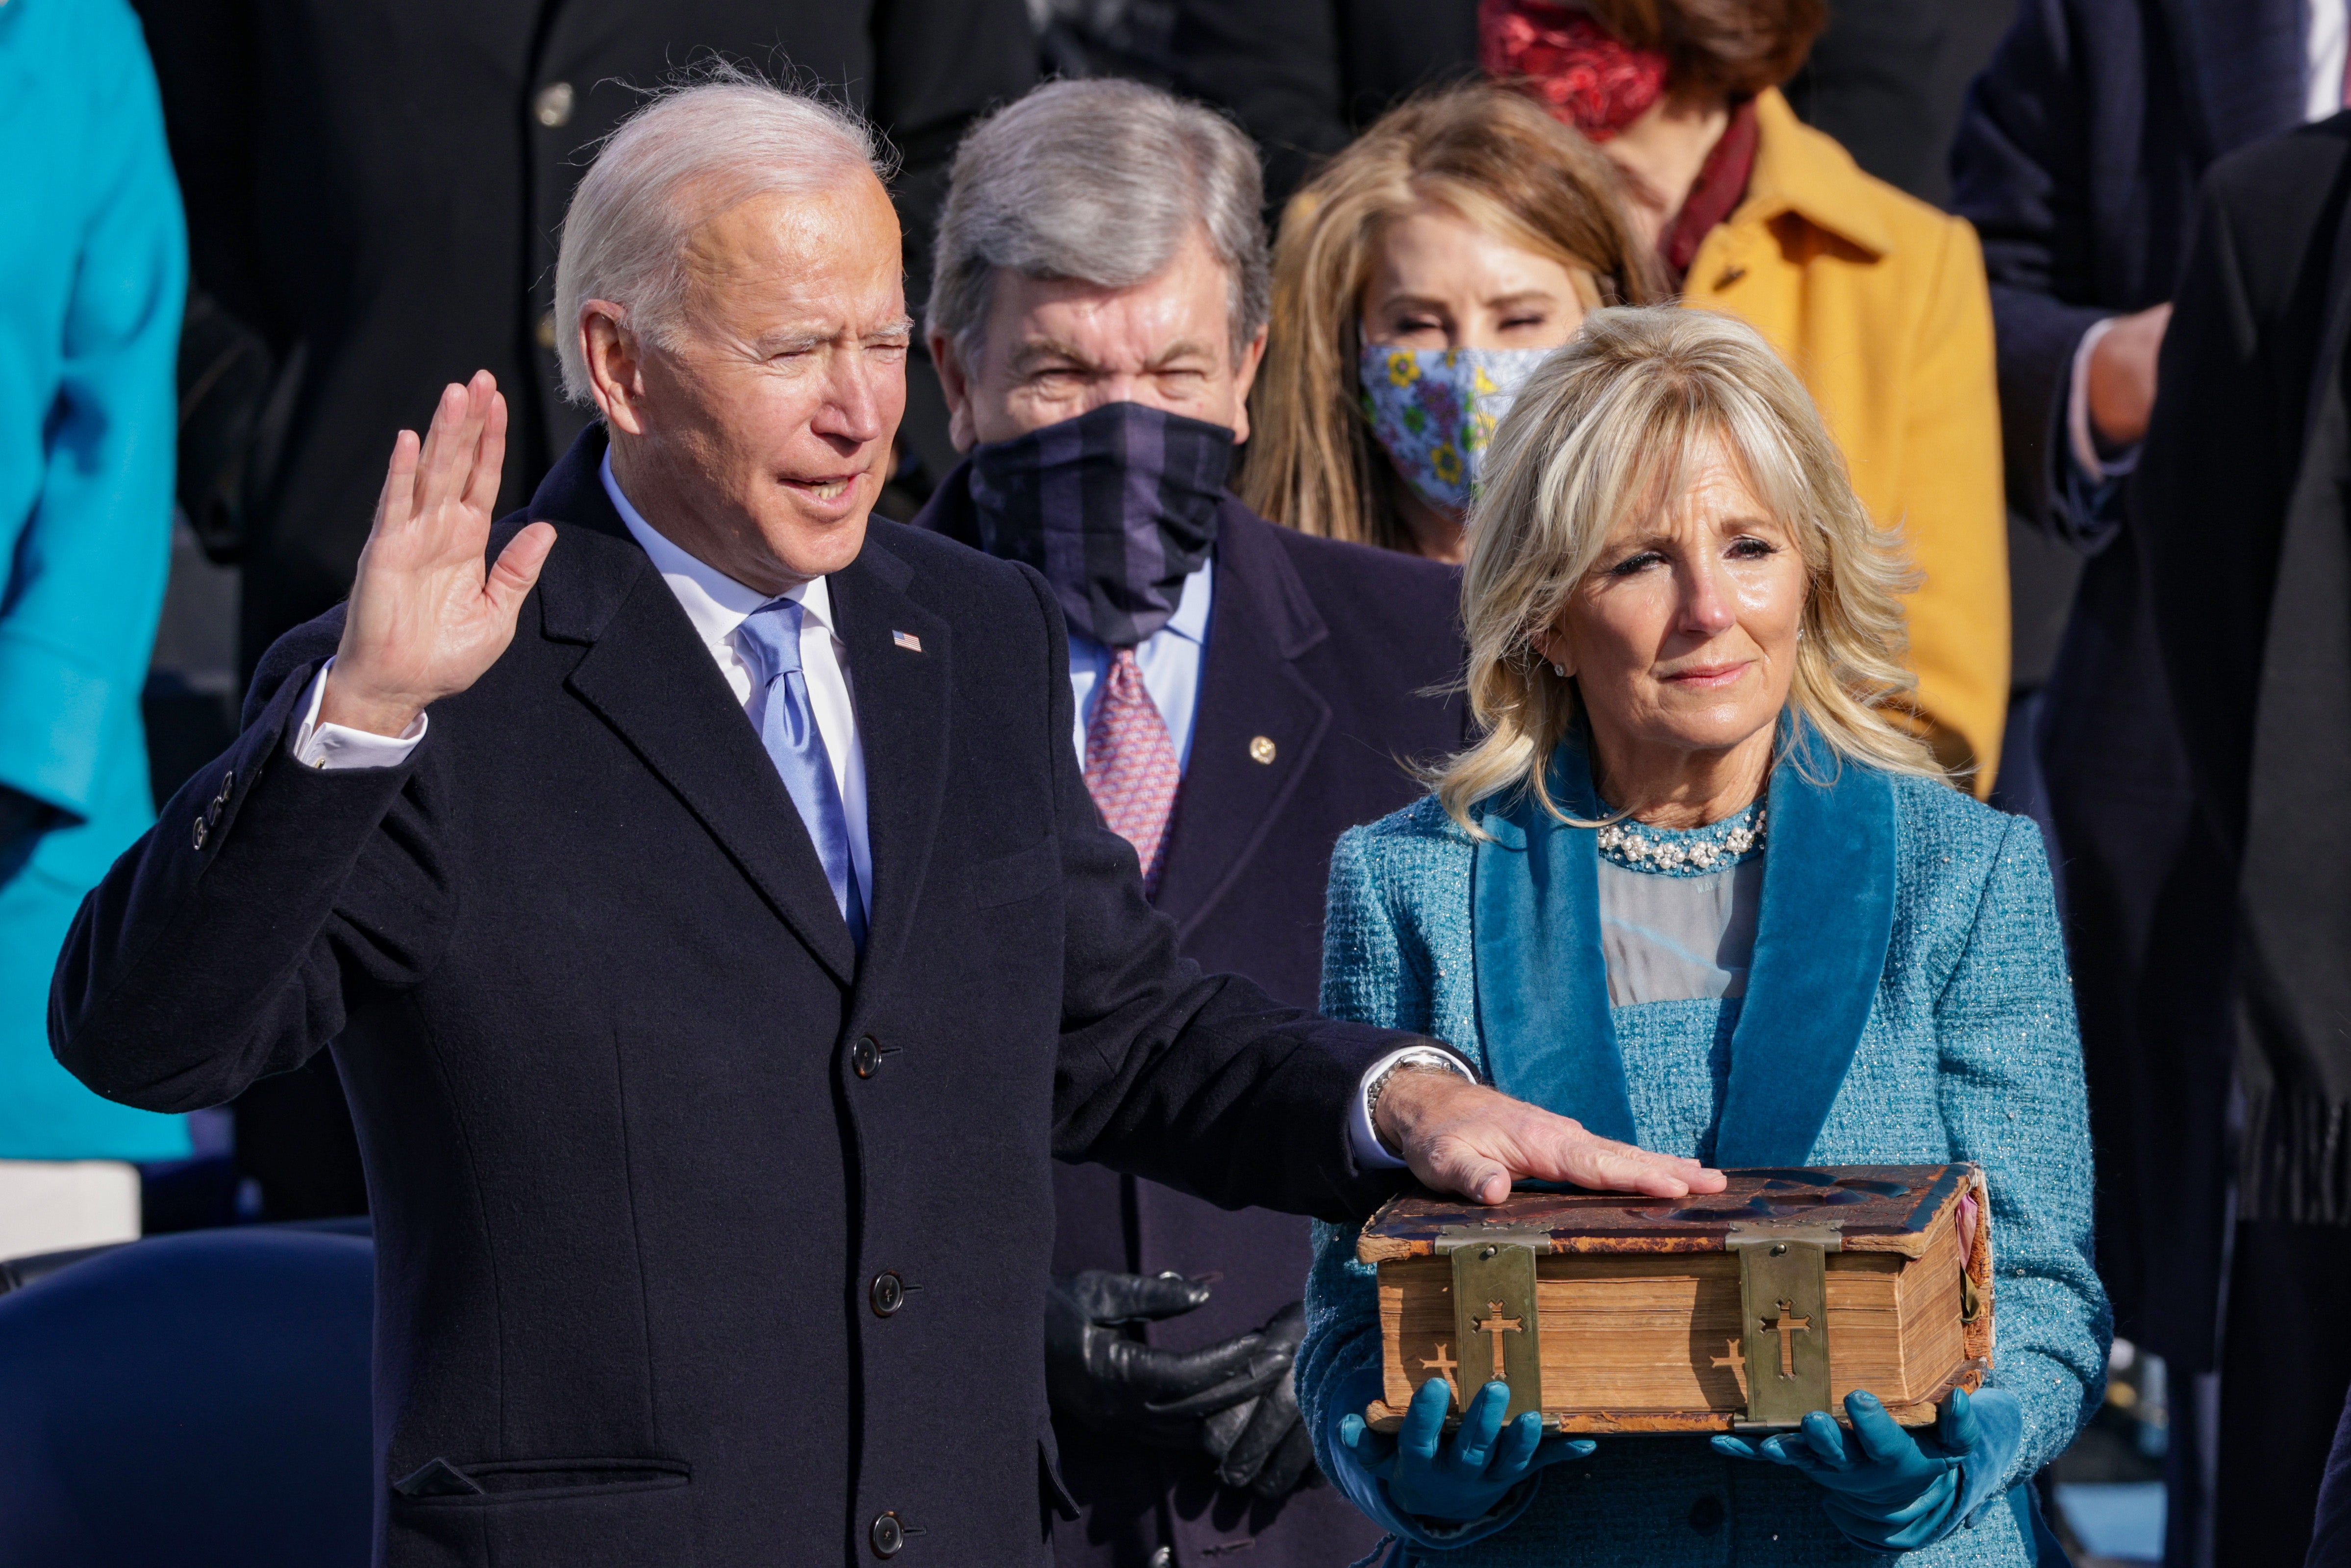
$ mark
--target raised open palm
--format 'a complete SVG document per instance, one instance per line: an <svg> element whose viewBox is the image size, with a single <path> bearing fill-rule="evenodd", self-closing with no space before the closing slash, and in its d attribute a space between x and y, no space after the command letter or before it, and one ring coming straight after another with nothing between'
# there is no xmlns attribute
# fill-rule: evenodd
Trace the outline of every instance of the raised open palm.
<svg viewBox="0 0 2351 1568"><path fill-rule="evenodd" d="M320 719L386 736L402 736L432 703L468 688L496 661L511 642L520 603L535 582L557 536L551 524L535 521L512 538L493 565L484 556L501 477L507 413L491 373L480 370L466 385L445 388L423 443L410 430L399 432L369 538L360 559L340 647L321 705Z"/></svg>

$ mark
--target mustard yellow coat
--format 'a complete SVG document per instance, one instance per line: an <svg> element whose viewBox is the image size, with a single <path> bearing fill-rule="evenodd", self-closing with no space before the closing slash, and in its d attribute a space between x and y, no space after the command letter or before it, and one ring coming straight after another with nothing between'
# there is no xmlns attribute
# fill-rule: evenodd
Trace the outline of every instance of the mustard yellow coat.
<svg viewBox="0 0 2351 1568"><path fill-rule="evenodd" d="M1835 140L1802 123L1775 89L1756 99L1760 141L1745 202L1703 239L1687 275L1684 304L1738 315L1762 331L1801 376L1845 455L1857 495L1880 526L1898 529L1924 581L1908 599L1909 653L1922 731L1946 766L1974 766L1969 784L1980 797L1989 790L1998 762L2010 681L2010 602L1991 311L1980 247L1972 227L1863 172Z"/></svg>

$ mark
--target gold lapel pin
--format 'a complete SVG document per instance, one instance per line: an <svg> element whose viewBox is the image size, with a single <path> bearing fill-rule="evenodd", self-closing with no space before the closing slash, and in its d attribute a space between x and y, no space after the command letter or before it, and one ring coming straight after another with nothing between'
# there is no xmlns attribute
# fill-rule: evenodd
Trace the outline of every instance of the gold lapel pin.
<svg viewBox="0 0 2351 1568"><path fill-rule="evenodd" d="M1260 735L1252 738L1249 745L1249 754L1253 760L1263 765L1270 765L1277 756L1276 743L1270 737Z"/></svg>

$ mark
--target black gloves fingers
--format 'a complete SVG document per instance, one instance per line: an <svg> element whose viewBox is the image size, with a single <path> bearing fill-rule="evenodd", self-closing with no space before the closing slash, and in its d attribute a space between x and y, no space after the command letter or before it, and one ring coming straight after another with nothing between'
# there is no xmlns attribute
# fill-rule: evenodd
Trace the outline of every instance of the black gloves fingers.
<svg viewBox="0 0 2351 1568"><path fill-rule="evenodd" d="M1228 1406L1258 1392L1271 1373L1287 1370L1288 1357L1262 1356L1260 1335L1254 1332L1194 1351L1167 1351L1103 1333L1090 1344L1089 1363L1098 1375L1116 1381L1164 1415L1196 1416Z"/></svg>
<svg viewBox="0 0 2351 1568"><path fill-rule="evenodd" d="M1193 1311L1209 1300L1209 1287L1170 1272L1151 1276L1088 1270L1055 1281L1057 1290L1066 1285L1069 1298L1087 1320L1097 1324L1112 1325L1164 1320Z"/></svg>
<svg viewBox="0 0 2351 1568"><path fill-rule="evenodd" d="M1309 1432L1302 1420L1290 1430L1250 1486L1258 1494L1270 1498L1279 1498L1322 1484L1325 1478L1316 1463Z"/></svg>

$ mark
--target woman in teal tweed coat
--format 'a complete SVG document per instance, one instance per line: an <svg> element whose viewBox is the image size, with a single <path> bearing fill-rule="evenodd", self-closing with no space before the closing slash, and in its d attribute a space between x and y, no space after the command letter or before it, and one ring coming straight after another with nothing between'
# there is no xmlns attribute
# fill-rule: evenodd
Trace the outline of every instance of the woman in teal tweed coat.
<svg viewBox="0 0 2351 1568"><path fill-rule="evenodd" d="M2090 1255L2090 1156L2074 1019L2045 855L2033 824L1982 807L1937 777L1920 747L1881 716L1899 694L1898 558L1852 503L1839 463L1801 390L1747 329L1698 312L1604 311L1530 383L1498 437L1464 590L1472 699L1492 733L1441 777L1437 795L1341 839L1332 866L1322 1009L1332 1017L1425 1033L1456 1047L1498 1086L1623 1141L1722 1167L1975 1161L1988 1173L1997 1270L1995 1366L1984 1392L1879 1463L1863 1434L1815 1416L1807 1432L1761 1444L1690 1437L1603 1437L1588 1458L1557 1437L1531 1457L1503 1436L1480 1491L1470 1422L1417 1472L1353 1417L1380 1393L1375 1284L1350 1228L1319 1225L1296 1386L1326 1472L1399 1538L1397 1561L1489 1564L1978 1564L2062 1563L2034 1509L2029 1478L2066 1446L2102 1390L2109 1324Z"/></svg>

